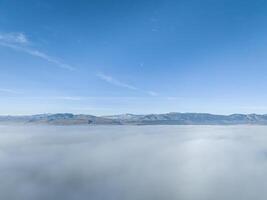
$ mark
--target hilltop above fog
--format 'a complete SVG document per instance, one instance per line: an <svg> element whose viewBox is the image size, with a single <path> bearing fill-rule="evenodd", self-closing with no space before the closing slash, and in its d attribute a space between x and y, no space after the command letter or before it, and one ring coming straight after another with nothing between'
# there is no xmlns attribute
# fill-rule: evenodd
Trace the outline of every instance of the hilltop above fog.
<svg viewBox="0 0 267 200"><path fill-rule="evenodd" d="M63 125L126 125L224 125L247 124L252 124L267 125L267 115L251 114L243 114L221 115L217 115L205 113L183 113L171 112L173 113L159 114L138 115L132 114L127 114L104 116L97 116L81 114L62 113L54 114L27 115L23 116L0 116L0 123L9 124L40 124Z"/></svg>

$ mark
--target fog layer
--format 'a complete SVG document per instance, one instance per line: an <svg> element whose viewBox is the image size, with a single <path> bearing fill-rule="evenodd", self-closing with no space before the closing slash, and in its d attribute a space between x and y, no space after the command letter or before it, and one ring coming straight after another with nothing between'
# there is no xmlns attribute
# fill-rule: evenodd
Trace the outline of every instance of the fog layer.
<svg viewBox="0 0 267 200"><path fill-rule="evenodd" d="M267 126L91 126L68 126L64 127L48 126L0 126L0 200L81 200L85 199L92 200L216 200L267 200Z"/></svg>

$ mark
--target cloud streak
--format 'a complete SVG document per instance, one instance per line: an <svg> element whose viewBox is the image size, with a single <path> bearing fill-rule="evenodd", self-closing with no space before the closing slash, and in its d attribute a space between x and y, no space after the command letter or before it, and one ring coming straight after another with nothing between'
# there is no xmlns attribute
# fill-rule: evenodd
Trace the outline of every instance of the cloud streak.
<svg viewBox="0 0 267 200"><path fill-rule="evenodd" d="M130 90L142 92L147 94L151 96L158 96L158 93L157 93L153 91L149 91L143 90L132 85L122 82L111 76L106 74L100 73L99 74L98 72L97 77L106 82L110 84L118 87L125 88Z"/></svg>
<svg viewBox="0 0 267 200"><path fill-rule="evenodd" d="M0 95L1 93L10 94L21 94L21 93L15 90L3 88L0 88Z"/></svg>
<svg viewBox="0 0 267 200"><path fill-rule="evenodd" d="M102 80L113 85L120 87L126 88L132 90L137 90L139 89L134 86L130 85L126 83L124 83L116 79L111 76L101 73L98 73L97 76L98 77Z"/></svg>
<svg viewBox="0 0 267 200"><path fill-rule="evenodd" d="M54 64L58 67L68 70L74 70L75 68L61 61L60 60L49 55L40 51L29 47L30 42L29 41L26 36L22 33L13 33L1 34L0 32L0 46L1 46L12 49L18 51L26 53L32 56L37 57L46 61Z"/></svg>

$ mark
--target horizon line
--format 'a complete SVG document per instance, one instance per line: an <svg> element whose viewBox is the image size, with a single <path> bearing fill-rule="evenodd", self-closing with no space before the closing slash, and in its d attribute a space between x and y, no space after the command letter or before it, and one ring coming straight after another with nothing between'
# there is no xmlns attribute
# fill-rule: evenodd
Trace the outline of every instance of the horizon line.
<svg viewBox="0 0 267 200"><path fill-rule="evenodd" d="M86 113L80 113L64 112L46 113L27 114L0 114L0 117L18 117L29 116L48 115L66 114L77 115L89 115L99 117L104 117L122 115L160 115L176 113L177 114L202 114L217 115L222 116L241 115L267 115L267 113L259 114L261 113L236 113L222 114L218 114L207 112L182 112L170 111L172 112L156 113L141 114L133 113L120 113L116 114L98 115Z"/></svg>

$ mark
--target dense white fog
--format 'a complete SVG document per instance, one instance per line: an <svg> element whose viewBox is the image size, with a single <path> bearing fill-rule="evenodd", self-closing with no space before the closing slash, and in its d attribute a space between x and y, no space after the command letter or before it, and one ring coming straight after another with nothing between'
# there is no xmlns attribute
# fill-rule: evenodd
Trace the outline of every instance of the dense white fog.
<svg viewBox="0 0 267 200"><path fill-rule="evenodd" d="M118 126L23 126L0 126L0 200L81 200L85 199L96 200L242 200L267 200L267 126Z"/></svg>

